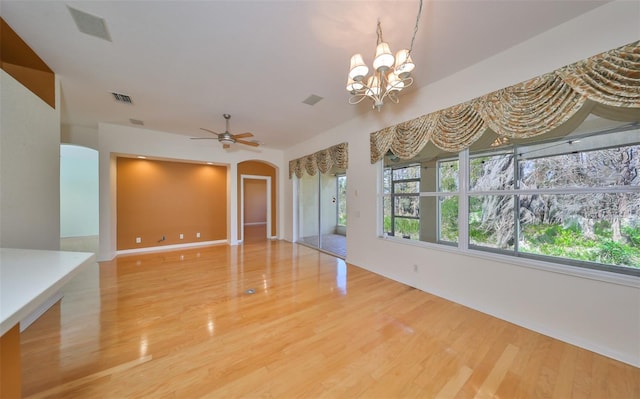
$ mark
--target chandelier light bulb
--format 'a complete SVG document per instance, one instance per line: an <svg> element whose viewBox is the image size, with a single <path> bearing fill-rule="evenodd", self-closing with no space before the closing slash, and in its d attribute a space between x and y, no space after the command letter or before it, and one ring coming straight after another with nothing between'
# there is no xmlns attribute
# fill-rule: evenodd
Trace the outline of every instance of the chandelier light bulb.
<svg viewBox="0 0 640 399"><path fill-rule="evenodd" d="M367 82L367 95L372 96L377 96L379 95L381 90L379 77L377 75L374 75L370 76Z"/></svg>
<svg viewBox="0 0 640 399"><path fill-rule="evenodd" d="M395 59L395 74L399 76L401 79L408 77L415 67L415 66L411 58L410 53L408 49L402 49L397 52Z"/></svg>
<svg viewBox="0 0 640 399"><path fill-rule="evenodd" d="M357 81L357 82L350 78L348 78L348 81L346 86L346 90L351 93L355 93L355 92L364 88L364 86L362 82L361 81Z"/></svg>
<svg viewBox="0 0 640 399"><path fill-rule="evenodd" d="M373 64L374 69L380 72L384 72L390 69L394 64L394 58L389 47L388 43L384 42L378 44L376 48L376 54L374 59Z"/></svg>
<svg viewBox="0 0 640 399"><path fill-rule="evenodd" d="M395 90L398 91L402 90L404 88L404 84L403 80L392 71L390 71L387 75L387 85L386 87L387 91Z"/></svg>
<svg viewBox="0 0 640 399"><path fill-rule="evenodd" d="M363 79L367 75L369 70L365 63L361 54L356 54L351 57L349 77L355 81L359 81Z"/></svg>

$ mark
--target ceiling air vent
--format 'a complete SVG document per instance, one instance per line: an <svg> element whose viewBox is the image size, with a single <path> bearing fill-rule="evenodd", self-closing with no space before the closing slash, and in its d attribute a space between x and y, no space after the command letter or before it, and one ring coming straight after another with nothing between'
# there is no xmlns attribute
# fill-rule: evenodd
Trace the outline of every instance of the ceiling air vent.
<svg viewBox="0 0 640 399"><path fill-rule="evenodd" d="M113 92L112 93L112 94L115 100L118 102L129 104L132 104L132 100L130 96L124 94Z"/></svg>
<svg viewBox="0 0 640 399"><path fill-rule="evenodd" d="M111 42L111 38L104 19L76 9L67 6L70 13L79 31L86 34Z"/></svg>
<svg viewBox="0 0 640 399"><path fill-rule="evenodd" d="M141 120L130 118L129 120L131 124L136 125L144 126L144 122Z"/></svg>
<svg viewBox="0 0 640 399"><path fill-rule="evenodd" d="M312 106L314 105L323 99L323 97L313 94L312 94L304 100L302 102L308 105Z"/></svg>

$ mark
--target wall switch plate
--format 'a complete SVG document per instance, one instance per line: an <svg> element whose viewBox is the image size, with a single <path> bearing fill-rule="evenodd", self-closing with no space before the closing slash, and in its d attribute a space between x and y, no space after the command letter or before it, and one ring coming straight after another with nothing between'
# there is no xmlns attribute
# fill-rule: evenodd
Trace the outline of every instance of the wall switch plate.
<svg viewBox="0 0 640 399"><path fill-rule="evenodd" d="M197 232L196 234L196 238L200 238L200 232Z"/></svg>
<svg viewBox="0 0 640 399"><path fill-rule="evenodd" d="M180 239L184 239L184 234L180 233L179 236Z"/></svg>
<svg viewBox="0 0 640 399"><path fill-rule="evenodd" d="M136 237L136 242L137 244L141 243L141 237Z"/></svg>

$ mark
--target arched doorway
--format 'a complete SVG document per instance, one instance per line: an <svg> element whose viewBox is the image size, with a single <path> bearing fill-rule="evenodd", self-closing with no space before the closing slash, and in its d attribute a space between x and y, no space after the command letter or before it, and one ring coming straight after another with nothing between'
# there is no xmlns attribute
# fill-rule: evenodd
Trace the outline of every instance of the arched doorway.
<svg viewBox="0 0 640 399"><path fill-rule="evenodd" d="M62 250L97 252L99 228L99 194L98 151L90 148L75 145L61 144L60 149L60 244Z"/></svg>
<svg viewBox="0 0 640 399"><path fill-rule="evenodd" d="M240 243L262 241L277 237L276 223L277 219L276 183L277 170L274 166L262 161L251 160L238 163L238 233Z"/></svg>

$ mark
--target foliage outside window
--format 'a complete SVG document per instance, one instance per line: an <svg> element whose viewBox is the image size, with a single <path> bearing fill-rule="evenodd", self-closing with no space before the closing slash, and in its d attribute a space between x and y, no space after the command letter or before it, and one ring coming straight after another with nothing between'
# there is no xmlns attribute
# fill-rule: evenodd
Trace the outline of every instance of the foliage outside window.
<svg viewBox="0 0 640 399"><path fill-rule="evenodd" d="M501 142L483 143L457 154L445 153L432 146L411 160L401 161L391 155L384 158L384 230L387 235L402 236L410 239L557 262L636 275L640 275L640 134L636 129L577 135L545 141L530 141L517 144ZM397 193L398 188L409 188L407 178L398 178L396 172L411 168L417 171L411 180L411 194ZM396 229L392 221L409 216L413 224L409 233ZM408 202L413 206L409 215L401 205Z"/></svg>
<svg viewBox="0 0 640 399"><path fill-rule="evenodd" d="M347 210L346 203L347 205L346 188L346 175L336 175L337 191L337 224L340 226L346 226L347 222Z"/></svg>
<svg viewBox="0 0 640 399"><path fill-rule="evenodd" d="M389 168L385 170L383 186L385 194L389 194L385 199L383 207L385 208L384 219L384 228L385 234L410 239L418 239L419 235L419 199L420 165L408 165L397 168Z"/></svg>

